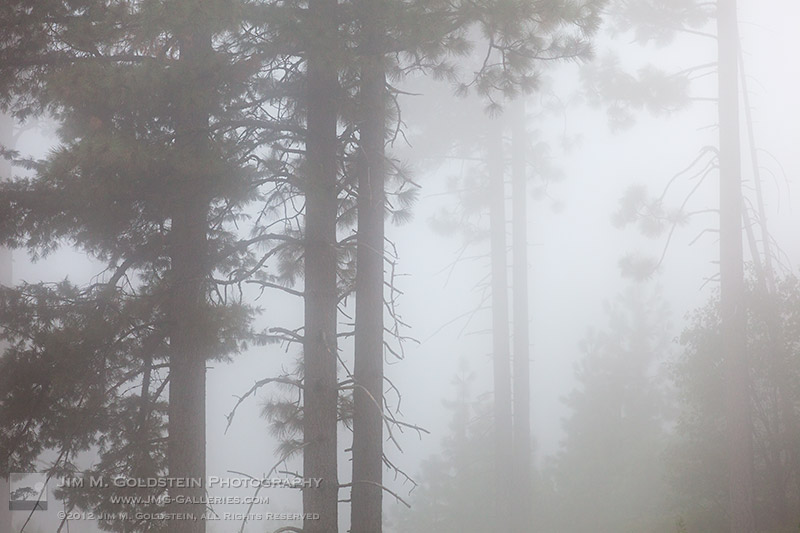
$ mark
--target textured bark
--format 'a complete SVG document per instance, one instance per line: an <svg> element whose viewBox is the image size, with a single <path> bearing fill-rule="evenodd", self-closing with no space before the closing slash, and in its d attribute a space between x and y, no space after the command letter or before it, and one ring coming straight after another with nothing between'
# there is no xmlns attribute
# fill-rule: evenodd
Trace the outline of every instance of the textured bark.
<svg viewBox="0 0 800 533"><path fill-rule="evenodd" d="M511 364L510 359L506 233L505 194L502 131L500 124L496 122L488 131L488 168L490 183L490 214L492 317L493 352L494 409L495 455L495 473L496 507L498 530L509 530L511 523L510 519L512 496L513 465L512 442Z"/></svg>
<svg viewBox="0 0 800 533"><path fill-rule="evenodd" d="M719 89L720 169L720 293L722 348L725 355L726 399L728 448L730 533L751 533L755 532L753 510L753 447L746 339L746 314L744 294L742 237L742 203L739 108L737 7L736 0L719 0L718 5Z"/></svg>
<svg viewBox="0 0 800 533"><path fill-rule="evenodd" d="M336 31L335 21L337 0L314 0L309 4L310 20L315 30L316 38L309 48L308 62L307 117L307 169L305 233L305 325L304 348L304 429L303 472L305 477L322 479L319 488L305 488L303 492L303 512L319 514L319 520L306 520L303 527L306 533L335 533L338 525L337 418L337 282L336 229L337 203L337 113L338 77L334 61L329 55Z"/></svg>
<svg viewBox="0 0 800 533"><path fill-rule="evenodd" d="M176 103L176 145L184 163L175 176L176 190L172 207L170 291L168 314L171 326L170 339L169 428L167 460L170 477L199 479L206 483L206 362L209 356L208 291L209 262L207 244L210 176L208 172L209 152L207 137L209 118L208 110L209 95L203 73L212 52L210 32L204 29L202 2L194 0L191 4L196 10L196 22L180 33L180 67L185 89ZM169 521L168 529L172 533L204 533L206 521L199 519L207 507L201 503L173 504L171 512L189 516ZM170 497L182 496L198 503L205 494L205 487L170 488Z"/></svg>
<svg viewBox="0 0 800 533"><path fill-rule="evenodd" d="M362 18L362 45L360 95L360 158L358 172L358 219L356 289L356 329L355 334L353 446L353 474L351 520L351 533L380 533L382 529L383 420L383 355L384 307L383 288L384 284L385 124L386 86L384 60L381 43L380 2L368 0L359 5Z"/></svg>
<svg viewBox="0 0 800 533"><path fill-rule="evenodd" d="M517 532L528 531L532 522L531 454L530 401L530 379L527 232L527 194L526 149L528 140L525 123L525 106L521 99L512 106L512 225L513 269L512 280L513 294L513 406L514 471L516 476L514 486L513 530Z"/></svg>

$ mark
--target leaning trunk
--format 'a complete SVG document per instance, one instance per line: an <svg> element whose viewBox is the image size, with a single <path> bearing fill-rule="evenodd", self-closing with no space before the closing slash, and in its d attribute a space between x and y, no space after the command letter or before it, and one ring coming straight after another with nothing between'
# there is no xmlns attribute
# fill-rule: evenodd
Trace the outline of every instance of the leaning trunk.
<svg viewBox="0 0 800 533"><path fill-rule="evenodd" d="M382 529L383 419L383 322L385 165L384 160L385 138L385 102L386 86L384 60L381 42L380 4L374 0L365 0L360 7L362 19L360 102L360 158L358 168L356 290L356 320L354 376L353 455L351 533L380 533Z"/></svg>
<svg viewBox="0 0 800 533"><path fill-rule="evenodd" d="M525 124L525 106L523 100L518 100L513 107L512 130L512 218L513 272L512 276L513 296L513 406L514 470L516 475L514 486L514 531L520 533L528 530L532 521L530 512L532 504L531 481L530 379L528 289L526 149L528 140Z"/></svg>
<svg viewBox="0 0 800 533"><path fill-rule="evenodd" d="M187 89L176 104L176 146L185 165L177 171L170 238L171 247L170 294L168 313L170 323L169 428L167 464L170 478L199 480L203 486L206 478L206 361L210 357L207 318L209 303L207 299L209 268L207 240L209 205L210 201L209 186L208 106L209 96L203 73L212 52L210 33L199 23L180 32L180 67ZM182 514L169 522L168 528L171 533L205 533L205 520L201 519L206 507L201 502L205 494L205 487L190 483L191 487L170 489L170 496L194 503L174 504L169 512ZM196 19L202 21L204 14L200 12Z"/></svg>
<svg viewBox="0 0 800 533"><path fill-rule="evenodd" d="M497 530L508 530L510 526L510 514L512 497L511 482L513 478L512 436L511 370L509 339L508 294L506 235L505 192L502 131L498 120L490 129L488 147L488 169L490 184L490 212L492 319L493 351L494 409L496 518Z"/></svg>
<svg viewBox="0 0 800 533"><path fill-rule="evenodd" d="M746 338L746 316L743 274L741 163L740 154L738 57L737 0L719 0L718 5L719 86L720 176L720 295L722 350L725 355L726 402L728 446L730 533L753 533L755 529L753 511L753 452Z"/></svg>
<svg viewBox="0 0 800 533"><path fill-rule="evenodd" d="M337 187L337 118L338 76L334 61L326 45L336 38L336 0L313 0L309 6L310 20L316 30L309 47L307 69L307 163L305 235L305 319L304 351L303 472L304 478L317 478L321 483L319 487L308 487L303 490L303 513L319 516L317 520L305 520L303 530L308 533L336 533L338 524L337 417L337 257L336 247Z"/></svg>

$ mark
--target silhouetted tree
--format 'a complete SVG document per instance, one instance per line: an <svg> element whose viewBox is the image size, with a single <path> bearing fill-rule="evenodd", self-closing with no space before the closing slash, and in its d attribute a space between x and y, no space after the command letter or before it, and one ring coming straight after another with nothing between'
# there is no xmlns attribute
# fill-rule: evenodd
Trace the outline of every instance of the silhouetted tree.
<svg viewBox="0 0 800 533"><path fill-rule="evenodd" d="M79 288L69 283L28 285L2 291L2 321L10 347L3 356L3 447L2 468L24 468L45 448L54 448L58 455L51 473L71 473L76 453L98 447L101 456L96 468L105 475L169 474L172 478L205 478L205 375L207 361L235 352L248 336L249 309L215 290L214 274L228 270L247 257L247 242L239 242L230 224L253 193L255 179L237 130L225 123L241 114L240 99L253 64L240 59L232 42L240 23L238 5L216 0L181 0L174 2L33 2L22 0L4 3L0 18L4 33L0 55L2 105L20 118L45 112L59 119L60 145L43 161L29 164L34 176L2 184L2 242L43 256L65 242L106 265L106 273L91 285ZM205 521L197 519L134 524L102 523L106 528L168 529L177 533L205 531ZM202 515L204 488L171 488L170 497L183 496L197 503L173 504L170 512ZM104 496L67 495L70 505L100 505Z"/></svg>
<svg viewBox="0 0 800 533"><path fill-rule="evenodd" d="M309 5L306 34L308 38L307 73L307 125L306 154L308 175L305 190L305 312L303 354L304 389L303 418L303 476L322 479L321 488L304 488L303 507L305 513L314 513L320 519L304 521L303 530L312 533L329 533L337 531L339 489L337 459L338 398L339 394L337 375L338 360L337 335L337 322L339 295L337 280L338 265L336 232L339 197L339 147L337 131L340 92L338 80L339 70L337 20L340 16L336 0L312 0Z"/></svg>

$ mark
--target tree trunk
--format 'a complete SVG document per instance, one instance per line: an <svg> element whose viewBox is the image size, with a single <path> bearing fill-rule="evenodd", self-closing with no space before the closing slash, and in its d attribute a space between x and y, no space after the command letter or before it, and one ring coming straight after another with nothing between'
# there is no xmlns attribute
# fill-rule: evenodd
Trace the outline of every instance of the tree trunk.
<svg viewBox="0 0 800 533"><path fill-rule="evenodd" d="M8 479L4 477L7 465L3 465L0 469L0 532L12 532L11 515L9 508L9 499L10 495ZM12 282L12 259L10 250L0 247L0 285L10 286ZM0 114L0 146L7 148L13 148L13 122L11 118ZM5 159L0 157L0 180L10 179L11 169L11 164ZM4 352L6 347L0 343L0 358Z"/></svg>
<svg viewBox="0 0 800 533"><path fill-rule="evenodd" d="M209 331L213 328L207 323L209 262L207 240L210 193L208 130L210 93L204 72L212 52L210 32L203 27L204 17L202 2L194 2L196 22L179 32L180 46L179 67L185 87L176 104L176 142L183 164L176 172L176 194L174 198L170 238L171 244L170 298L168 312L171 327L170 340L169 428L167 463L170 477L201 480L201 487L170 488L170 497L180 496L199 503L205 495L206 463L206 362L209 356ZM185 515L169 521L168 529L172 533L204 533L206 521L200 518L207 507L201 503L173 504L170 512Z"/></svg>
<svg viewBox="0 0 800 533"><path fill-rule="evenodd" d="M717 10L719 70L720 188L720 296L722 347L725 358L727 430L728 434L728 448L730 533L751 533L755 531L753 511L753 447L746 339L746 314L744 293L742 235L742 203L739 110L737 0L719 0Z"/></svg>
<svg viewBox="0 0 800 533"><path fill-rule="evenodd" d="M338 73L330 53L336 38L336 0L313 0L309 5L310 20L315 31L314 40L309 45L307 69L307 162L305 234L305 321L304 348L303 476L322 480L318 488L310 487L303 490L303 513L319 514L319 520L304 520L303 530L308 533L336 533L338 526L337 407L338 392L337 373L337 262L336 239L338 162L337 157L337 123Z"/></svg>
<svg viewBox="0 0 800 533"><path fill-rule="evenodd" d="M358 222L356 270L356 326L355 337L352 501L351 512L351 533L380 533L382 528L383 420L383 385L384 277L385 129L386 81L381 39L381 5L375 0L365 0L361 5L362 25L360 99L360 157L358 171Z"/></svg>
<svg viewBox="0 0 800 533"><path fill-rule="evenodd" d="M512 496L511 488L513 479L512 436L511 369L509 340L508 291L506 235L505 192L503 153L502 128L498 120L490 126L488 144L488 168L490 184L490 223L493 357L494 403L496 516L498 532L508 530L511 524L510 520Z"/></svg>
<svg viewBox="0 0 800 533"><path fill-rule="evenodd" d="M527 190L526 153L528 140L526 129L524 100L518 99L512 107L512 198L513 272L512 276L513 298L513 409L514 471L516 475L514 486L515 507L513 512L514 518L514 532L528 531L532 522L531 465L530 388L528 286L527 225Z"/></svg>

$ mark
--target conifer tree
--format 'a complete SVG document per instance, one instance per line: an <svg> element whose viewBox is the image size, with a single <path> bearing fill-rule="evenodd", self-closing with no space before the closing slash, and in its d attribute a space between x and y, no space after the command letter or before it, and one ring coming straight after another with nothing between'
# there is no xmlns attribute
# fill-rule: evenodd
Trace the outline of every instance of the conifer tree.
<svg viewBox="0 0 800 533"><path fill-rule="evenodd" d="M769 291L756 278L750 277L746 284L748 372L751 384L748 396L753 406L751 432L753 444L753 505L754 527L756 531L790 531L797 527L794 518L800 510L800 478L792 451L797 448L800 434L786 423L787 415L798 416L798 388L782 389L785 381L796 383L800 371L795 359L800 345L799 286L795 275L777 276L774 289ZM729 477L727 470L727 448L718 444L725 441L729 429L726 424L727 400L725 395L727 376L719 370L724 367L727 353L720 350L722 331L720 296L718 290L704 306L689 315L689 324L679 337L683 350L671 368L680 407L676 436L669 454L678 505L689 529L722 530L730 527ZM774 340L781 338L781 349L776 358ZM788 391L788 401L780 394Z"/></svg>
<svg viewBox="0 0 800 533"><path fill-rule="evenodd" d="M552 486L547 496L550 506L540 508L546 515L544 529L574 533L590 530L601 532L674 531L662 457L667 445L668 399L661 369L666 360L669 341L668 310L656 289L640 284L628 288L605 308L609 323L603 330L590 332L582 342L583 357L576 367L577 387L565 400L571 412L565 422L565 437L561 449L545 474Z"/></svg>
<svg viewBox="0 0 800 533"><path fill-rule="evenodd" d="M357 47L359 62L358 123L359 128L357 205L358 219L356 268L356 313L353 412L353 451L351 533L379 533L382 529L383 464L384 298L384 232L386 173L385 165L386 109L387 103L384 35L388 13L383 0L362 0L358 3L360 38Z"/></svg>
<svg viewBox="0 0 800 533"><path fill-rule="evenodd" d="M361 8L360 45L385 38L384 44L363 51L360 73L362 109L375 114L360 121L360 150L369 174L360 173L359 188L359 231L358 243L361 265L357 264L357 276L365 290L356 296L357 306L365 310L356 316L356 366L366 370L362 378L368 383L360 383L356 374L356 390L375 389L369 394L357 395L354 406L354 427L366 422L373 430L365 432L363 449L359 430L354 437L353 518L369 517L373 532L380 523L379 472L377 457L382 455L379 418L382 393L383 326L380 320L383 297L383 262L375 260L383 249L383 173L378 165L384 156L385 119L378 117L386 112L379 96L385 90L386 62L398 72L414 68L447 74L457 80L456 68L444 61L449 53L465 53L471 38L473 47L487 52L483 65L461 80L460 89L466 91L473 87L493 103L498 94L513 94L533 87L539 60L584 57L591 51L587 39L597 29L602 1L581 7L568 2L557 6L544 6L521 2L450 3L432 1L398 6L380 2ZM360 480L361 472L372 472L371 479ZM359 484L367 484L373 487L360 494ZM411 58L410 66L403 63L403 54ZM360 469L361 460L373 466ZM511 392L508 385L497 390Z"/></svg>
<svg viewBox="0 0 800 533"><path fill-rule="evenodd" d="M528 220L527 197L528 192L527 165L527 151L529 139L526 129L525 101L519 100L513 105L511 122L512 180L512 224L513 268L512 272L513 340L513 415L514 502L513 513L515 531L524 531L531 522L532 493L531 480L533 475L530 419L531 407L529 344L527 224Z"/></svg>
<svg viewBox="0 0 800 533"><path fill-rule="evenodd" d="M2 468L25 468L46 447L59 451L51 474L74 474L76 453L99 447L98 474L142 476L164 475L205 480L205 374L207 361L236 351L248 334L249 310L214 290L213 276L247 259L247 242L239 242L228 224L252 196L255 176L246 163L246 147L235 129L224 125L243 109L235 104L253 64L238 61L232 31L238 28L238 4L213 0L181 0L173 2L35 2L20 0L3 4L0 21L5 31L0 56L2 106L21 118L46 112L60 120L60 145L43 161L32 164L33 178L2 184L2 242L43 255L65 242L106 265L107 271L91 286L37 284L3 291L2 316L5 337L12 345L3 358L3 427L22 429L4 434ZM170 497L185 496L196 502L170 506L169 512L189 514L199 520L148 521L134 524L109 521L101 525L116 530L167 530L182 533L205 531L203 487L172 487ZM69 506L107 506L106 495L66 493ZM43 315L36 311L44 307L54 312ZM73 375L71 367L86 370Z"/></svg>
<svg viewBox="0 0 800 533"><path fill-rule="evenodd" d="M725 362L727 408L725 416L728 432L727 444L728 450L727 471L729 480L730 526L731 533L752 533L754 527L753 508L753 483L752 406L749 401L746 343L746 313L744 291L743 219L748 216L744 208L742 186L739 70L740 54L737 5L736 0L720 0L714 3L690 1L671 4L655 2L632 3L625 1L617 2L615 6L621 16L623 29L635 29L639 41L669 42L678 31L716 40L716 64L691 66L672 76L650 70L647 79L625 84L627 96L616 95L617 102L614 106L618 112L628 106L643 107L643 103L652 109L667 109L676 104L684 105L688 100L687 91L692 72L716 67L718 76L718 102L719 149L711 163L719 167L719 216L720 250L719 273L722 327L725 332L720 340L720 349L727 354ZM641 98L643 86L652 85L656 90L650 92L664 98ZM663 213L662 196L651 203L657 212ZM704 27L711 21L716 22L716 33L706 32ZM623 76L611 75L605 81L627 79ZM683 213L673 217L673 228L683 217ZM710 173L706 168L698 174L704 177ZM757 257L759 251L753 247L753 256Z"/></svg>
<svg viewBox="0 0 800 533"><path fill-rule="evenodd" d="M337 377L338 355L337 340L337 322L339 295L337 280L338 271L337 220L339 196L339 171L337 125L341 94L338 83L337 28L337 0L312 0L309 5L309 39L307 55L307 127L306 153L308 173L305 191L305 313L304 334L303 475L307 478L319 478L323 482L319 489L304 489L303 502L304 513L318 514L319 520L305 520L303 530L312 533L337 532L339 488L337 465L338 448L337 444L338 402L339 391Z"/></svg>
<svg viewBox="0 0 800 533"><path fill-rule="evenodd" d="M487 133L487 171L489 175L489 221L491 265L492 353L494 394L495 484L495 517L501 529L512 528L511 520L514 500L513 483L515 469L513 449L512 388L511 350L510 343L506 224L505 166L502 123L498 120L492 125Z"/></svg>
<svg viewBox="0 0 800 533"><path fill-rule="evenodd" d="M486 396L475 398L470 382L476 376L469 371L467 363L463 361L454 381L455 387L454 399L444 401L451 417L441 443L441 451L423 462L418 486L412 494L411 509L393 517L391 530L400 533L424 532L461 533L476 533L496 530L498 521L491 504L493 489L492 484L487 481L493 477L493 464L492 405Z"/></svg>
<svg viewBox="0 0 800 533"><path fill-rule="evenodd" d="M0 471L0 531L11 531L11 516L9 505L10 488L7 473ZM0 114L0 149L13 149L13 120L8 116L4 114ZM0 248L0 286L10 286L12 283L12 260L10 251L4 248ZM11 166L5 158L0 158L0 181L9 179L11 175Z"/></svg>
<svg viewBox="0 0 800 533"><path fill-rule="evenodd" d="M719 84L720 249L720 294L722 349L725 354L726 392L728 439L728 460L731 533L755 533L753 511L753 455L751 410L746 341L746 313L744 293L744 272L742 224L743 208L741 167L738 58L739 47L737 1L733 0L719 0L717 4L717 25Z"/></svg>

